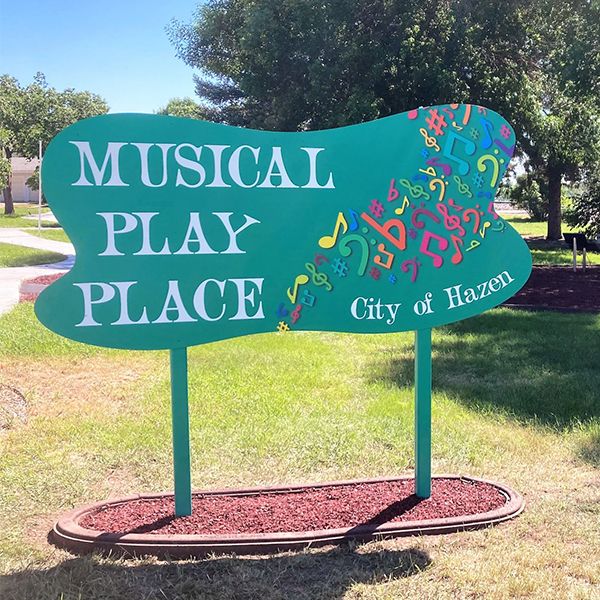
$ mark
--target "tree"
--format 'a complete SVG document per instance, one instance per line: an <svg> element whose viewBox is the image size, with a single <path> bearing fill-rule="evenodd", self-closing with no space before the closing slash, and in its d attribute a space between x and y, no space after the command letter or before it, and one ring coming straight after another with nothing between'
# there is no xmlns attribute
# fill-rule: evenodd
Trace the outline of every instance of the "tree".
<svg viewBox="0 0 600 600"><path fill-rule="evenodd" d="M199 104L190 98L173 98L168 101L166 106L158 109L155 113L162 115L167 115L197 119L206 119L209 112L205 107Z"/></svg>
<svg viewBox="0 0 600 600"><path fill-rule="evenodd" d="M381 117L419 106L450 102L476 102L501 112L514 125L519 143L516 151L526 153L537 178L547 177L549 194L549 238L560 237L560 188L564 177L578 178L596 153L593 138L581 134L593 130L598 113L590 99L598 90L598 0L510 0L500 3L490 0L400 0L392 3L384 0L285 0L275 3L265 0L210 0L198 8L191 24L172 22L169 31L179 57L205 75L196 78L196 92L212 109L211 118L217 121L257 128L284 130L324 129Z"/></svg>
<svg viewBox="0 0 600 600"><path fill-rule="evenodd" d="M78 92L72 89L67 89L62 92L48 86L43 74L38 73L30 85L22 87L15 78L8 75L0 75L0 182L2 186L5 205L5 214L12 214L14 210L10 181L10 177L2 179L2 174L13 155L20 155L30 159L38 156L40 139L45 147L55 135L70 124L87 117L105 113L109 110L106 102L97 95L86 91Z"/></svg>

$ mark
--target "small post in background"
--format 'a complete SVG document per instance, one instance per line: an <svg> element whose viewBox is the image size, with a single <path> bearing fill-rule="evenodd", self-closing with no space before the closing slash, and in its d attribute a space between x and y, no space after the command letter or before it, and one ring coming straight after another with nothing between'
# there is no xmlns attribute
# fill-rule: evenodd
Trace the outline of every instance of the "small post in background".
<svg viewBox="0 0 600 600"><path fill-rule="evenodd" d="M39 175L38 180L39 178L39 183L38 212L38 231L42 230L41 229L41 218L42 196L42 192L43 194L42 187L42 142L43 141L39 140L39 152L38 150L39 158Z"/></svg>

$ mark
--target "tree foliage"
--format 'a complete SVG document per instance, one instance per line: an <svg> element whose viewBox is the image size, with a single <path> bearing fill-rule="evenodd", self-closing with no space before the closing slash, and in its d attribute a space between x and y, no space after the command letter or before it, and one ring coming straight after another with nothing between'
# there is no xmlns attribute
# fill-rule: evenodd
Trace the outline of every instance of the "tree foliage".
<svg viewBox="0 0 600 600"><path fill-rule="evenodd" d="M156 113L162 115L168 115L196 119L206 119L207 115L207 110L191 98L173 98L168 101L167 105L157 110Z"/></svg>
<svg viewBox="0 0 600 600"><path fill-rule="evenodd" d="M599 0L507 0L501 3L490 0L332 0L328 2L313 0L210 0L198 7L191 24L171 23L170 36L180 58L203 74L196 78L196 92L208 106L207 117L217 121L256 128L283 130L321 129L370 120L424 105L451 102L471 102L486 105L507 117L516 129L520 152L528 155L531 174L548 193L551 237L560 236L560 195L563 178L580 179L599 158L597 102L600 96Z"/></svg>
<svg viewBox="0 0 600 600"><path fill-rule="evenodd" d="M70 124L87 117L108 112L108 105L100 96L86 91L76 91L70 88L60 92L48 85L43 74L38 73L31 84L24 87L13 77L6 75L0 76L0 183L4 189L5 212L10 215L13 211L12 198L9 178L1 179L8 162L10 172L10 157L16 155L32 158L38 156L40 140L45 147L55 135Z"/></svg>

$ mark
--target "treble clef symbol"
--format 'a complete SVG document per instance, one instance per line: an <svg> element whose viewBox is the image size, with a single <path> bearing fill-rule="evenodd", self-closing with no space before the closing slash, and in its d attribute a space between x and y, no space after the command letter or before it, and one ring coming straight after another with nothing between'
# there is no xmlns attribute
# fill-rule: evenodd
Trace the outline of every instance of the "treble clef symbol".
<svg viewBox="0 0 600 600"><path fill-rule="evenodd" d="M440 148L435 137L429 135L426 129L422 128L419 129L420 133L424 138L426 146L430 148L435 148L435 150L439 152Z"/></svg>
<svg viewBox="0 0 600 600"><path fill-rule="evenodd" d="M414 185L406 179L400 179L399 182L400 184L408 189L411 195L415 199L424 198L429 201L430 196L424 189L421 185Z"/></svg>
<svg viewBox="0 0 600 600"><path fill-rule="evenodd" d="M459 216L449 214L448 209L445 204L437 204L436 207L438 211L442 214L444 221L444 225L448 231L458 230L460 236L464 236L466 232L464 228L461 225L461 220Z"/></svg>
<svg viewBox="0 0 600 600"><path fill-rule="evenodd" d="M459 192L471 198L473 197L472 193L469 186L463 182L461 178L456 175L453 178L456 183L457 183Z"/></svg>
<svg viewBox="0 0 600 600"><path fill-rule="evenodd" d="M302 309L302 305L297 305L294 311L292 311L291 316L292 324L295 324L298 320L300 318Z"/></svg>
<svg viewBox="0 0 600 600"><path fill-rule="evenodd" d="M305 267L310 274L311 274L313 283L318 286L325 286L326 291L331 291L333 288L332 284L329 282L328 277L325 273L319 273L312 263L306 263Z"/></svg>

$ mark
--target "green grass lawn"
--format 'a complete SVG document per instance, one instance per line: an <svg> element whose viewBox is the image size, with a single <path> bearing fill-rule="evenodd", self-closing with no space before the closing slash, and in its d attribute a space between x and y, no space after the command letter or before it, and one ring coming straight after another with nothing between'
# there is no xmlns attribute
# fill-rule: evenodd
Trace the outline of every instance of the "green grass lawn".
<svg viewBox="0 0 600 600"><path fill-rule="evenodd" d="M547 223L544 221L535 221L528 217L520 216L516 216L509 214L503 214L499 214L524 237L533 236L540 236L545 237L547 233Z"/></svg>
<svg viewBox="0 0 600 600"><path fill-rule="evenodd" d="M16 267L36 265L60 262L67 257L58 253L24 247L16 245L4 243L0 243L0 268L9 267Z"/></svg>
<svg viewBox="0 0 600 600"><path fill-rule="evenodd" d="M36 229L28 229L27 232L28 233L35 236L55 241L68 242L70 243L71 241L66 234L62 228L59 227L55 228L45 228L40 231Z"/></svg>
<svg viewBox="0 0 600 600"><path fill-rule="evenodd" d="M21 390L27 398L29 419L0 432L0 593L2 600L210 598L217 600L350 599L539 598L590 599L600 590L600 559L595 549L600 538L600 316L496 310L467 321L433 330L433 472L463 473L502 481L523 493L528 506L519 518L492 529L441 536L418 537L253 558L219 557L173 564L153 559L136 561L94 557L76 557L48 546L45 536L55 518L76 505L112 497L172 488L168 352L125 352L80 345L52 334L36 322L30 304L22 304L0 319L0 381ZM413 334L359 335L301 333L252 336L190 349L189 370L193 485L197 488L304 482L410 473L413 466Z"/></svg>
<svg viewBox="0 0 600 600"><path fill-rule="evenodd" d="M36 224L36 222L29 219L25 219L22 217L29 215L38 215L38 205L25 203L27 204L15 204L15 213L10 215L4 214L4 204L0 204L0 227L5 228L13 228L30 227ZM43 227L51 227L58 226L58 224L46 222ZM42 207L42 214L50 210L46 207Z"/></svg>

